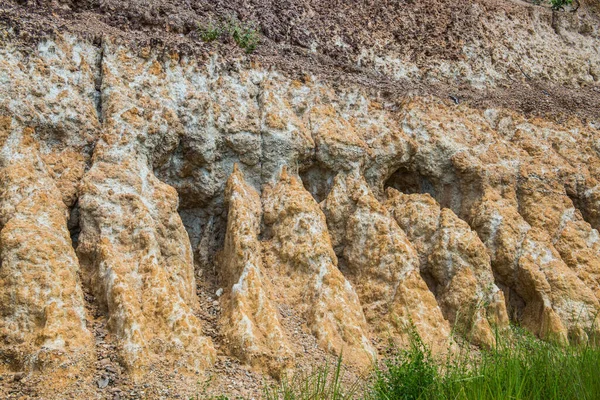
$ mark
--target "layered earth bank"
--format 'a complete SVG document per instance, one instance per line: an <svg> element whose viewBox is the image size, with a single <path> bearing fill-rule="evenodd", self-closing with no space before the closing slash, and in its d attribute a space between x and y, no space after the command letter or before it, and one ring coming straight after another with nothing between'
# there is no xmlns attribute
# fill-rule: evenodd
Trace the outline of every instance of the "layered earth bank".
<svg viewBox="0 0 600 400"><path fill-rule="evenodd" d="M391 345L406 347L417 333L435 354L451 353L460 347L491 348L512 322L543 339L561 344L599 344L600 297L600 3L580 0L579 8L554 11L543 4L485 0L466 2L362 2L354 7L307 0L290 4L263 2L130 2L110 1L5 2L0 9L0 396L10 398L174 398L224 393L259 397L263 384L340 356L353 375L368 371ZM256 53L246 54L227 38L204 44L198 35L197 25L234 16L257 25L261 41Z"/></svg>

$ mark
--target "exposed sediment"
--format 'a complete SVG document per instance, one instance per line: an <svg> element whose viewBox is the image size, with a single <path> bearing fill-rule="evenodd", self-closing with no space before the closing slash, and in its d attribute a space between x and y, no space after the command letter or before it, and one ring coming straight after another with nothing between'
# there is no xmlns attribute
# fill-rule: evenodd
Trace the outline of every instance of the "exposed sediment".
<svg viewBox="0 0 600 400"><path fill-rule="evenodd" d="M32 137L34 129L21 126L9 117L1 117L0 122L0 175L3 183L0 195L0 243L2 247L0 262L0 328L2 363L0 371L44 370L53 371L59 387L73 385L77 380L78 374L87 375L86 363L92 356L92 336L86 325L81 283L78 276L79 266L67 228L68 210L55 183L50 177Z"/></svg>
<svg viewBox="0 0 600 400"><path fill-rule="evenodd" d="M323 205L336 247L355 286L369 322L373 326L383 343L391 341L405 347L409 344L414 331L436 351L447 351L450 346L450 326L443 316L435 298L420 275L418 254L404 232L386 209L374 196L363 178L357 173L341 173L336 176L332 189Z"/></svg>
<svg viewBox="0 0 600 400"><path fill-rule="evenodd" d="M277 286L288 305L298 309L306 319L308 327L322 348L339 356L343 353L348 361L362 368L369 367L376 357L376 352L369 340L367 324L356 292L337 267L337 259L332 247L324 215L311 195L302 185L300 179L290 176L284 168L275 186L266 188L263 194L265 214L265 223L272 231L272 238L266 244L266 262L269 266L269 274L273 276Z"/></svg>
<svg viewBox="0 0 600 400"><path fill-rule="evenodd" d="M433 291L445 316L458 332L477 345L488 347L494 347L496 340L496 333L509 326L504 295L495 284L489 256L483 244L475 232L449 209L440 209L439 205L429 194L403 194L390 187L387 191L387 207L391 209L398 223L407 233L411 241L415 246L421 260L421 271L429 280Z"/></svg>
<svg viewBox="0 0 600 400"><path fill-rule="evenodd" d="M438 355L465 343L489 349L510 323L519 324L546 341L596 345L600 339L600 117L585 106L564 106L564 114L531 116L529 99L520 105L502 100L508 94L536 93L550 101L535 100L557 111L561 92L576 103L579 95L600 105L592 93L598 86L596 8L584 2L580 15L550 14L534 5L493 5L490 0L459 8L505 36L498 40L468 24L463 48L449 38L448 52L430 55L429 63L392 44L387 30L375 38L339 31L331 42L315 36L321 25L309 27L304 38L295 27L278 43L272 37L280 34L270 22L265 24L265 49L255 57L236 53L198 56L193 51L175 51L172 46L133 46L131 36L84 37L77 27L69 34L22 41L15 30L0 33L0 375L27 375L26 380L0 380L0 395L24 394L48 398L108 398L97 379L105 375L96 325L98 319L107 323L102 336L116 347L109 361L123 367L122 381L110 378L105 385L118 386L125 380L152 398L199 394L201 383L229 373L245 383L273 377L341 356L350 369L358 374L376 362L389 342L405 347L416 332ZM299 74L282 67L283 58L273 58L288 39L302 42L312 49L305 60L324 62ZM339 82L320 70L328 64L316 55L339 61L337 73L353 65L354 82L350 77ZM572 69L548 55L551 42L569 58ZM436 41L407 47L431 52ZM453 7L448 21L467 23ZM393 19L386 12L372 22L378 26ZM12 15L21 6L0 6L0 12ZM295 46L290 65L296 70L300 52ZM408 79L414 80L415 92L401 91ZM343 6L339 18L354 14ZM328 14L316 6L317 20ZM453 94L463 89L468 102ZM172 43L186 43L193 35L175 40ZM76 18L67 11L55 18ZM46 375L52 384L38 383Z"/></svg>
<svg viewBox="0 0 600 400"><path fill-rule="evenodd" d="M228 180L225 194L229 208L227 232L220 262L220 275L226 291L222 298L223 306L222 328L228 340L231 352L246 362L267 373L277 376L287 367L291 365L293 355L287 338L280 322L280 318L272 297L273 291L271 281L267 276L263 263L263 245L259 239L262 210L260 197L256 190L246 183L242 173L234 166L234 171Z"/></svg>

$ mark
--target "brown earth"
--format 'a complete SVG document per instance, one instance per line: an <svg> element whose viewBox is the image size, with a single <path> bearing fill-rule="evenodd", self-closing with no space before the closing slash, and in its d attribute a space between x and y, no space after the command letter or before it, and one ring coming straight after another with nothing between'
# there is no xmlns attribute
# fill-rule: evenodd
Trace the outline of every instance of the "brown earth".
<svg viewBox="0 0 600 400"><path fill-rule="evenodd" d="M413 79L393 79L366 66L357 65L356 60L361 48L374 46L380 40L385 40L385 50L412 60L420 69L442 60L458 60L465 57L461 46L476 41L487 40L489 52L495 44L478 19L482 15L507 14L511 20L529 20L534 13L539 13L554 27L564 20L583 19L575 27L583 33L597 38L600 21L600 6L596 0L584 0L575 14L571 10L554 12L546 5L536 5L517 0L479 0L475 2L458 2L450 0L420 1L295 1L159 1L86 0L82 1L56 0L17 1L7 0L0 7L0 23L17 34L10 40L30 42L53 36L57 33L73 32L100 44L102 37L121 38L134 48L155 47L205 59L215 52L227 58L244 54L230 39L213 43L203 43L197 29L213 21L224 21L233 16L256 27L261 32L261 44L248 60L301 79L307 74L313 74L337 87L347 87L359 84L382 101L392 102L407 94L438 96L448 102L461 101L478 108L502 107L517 110L529 115L542 115L560 121L566 115L574 114L585 119L597 120L600 114L600 89L597 85L573 86L547 79L537 79L515 63L506 74L498 87L475 90L466 82L423 82ZM333 36L340 36L347 45L341 48L333 43ZM319 43L318 52L310 51L312 43ZM473 12L473 3L481 8Z"/></svg>

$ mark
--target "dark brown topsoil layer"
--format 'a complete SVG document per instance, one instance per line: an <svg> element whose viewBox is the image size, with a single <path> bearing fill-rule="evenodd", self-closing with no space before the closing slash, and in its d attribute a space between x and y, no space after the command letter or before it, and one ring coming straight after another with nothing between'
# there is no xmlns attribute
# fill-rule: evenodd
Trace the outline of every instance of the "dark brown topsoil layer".
<svg viewBox="0 0 600 400"><path fill-rule="evenodd" d="M451 97L476 107L504 107L530 114L542 115L558 120L574 115L586 120L600 122L600 86L566 87L519 76L506 80L502 87L488 90L476 90L466 83L433 85L411 80L396 80L368 69L356 67L355 59L361 48L367 48L382 38L395 37L394 53L408 57L420 67L434 61L459 59L463 44L480 37L481 24L472 13L472 2L476 1L487 13L503 12L525 20L533 5L513 0L249 0L0 0L0 27L11 28L13 39L29 43L60 33L72 32L99 43L105 35L127 41L132 46L152 46L203 57L215 51L226 57L243 55L242 50L226 39L206 44L199 38L198 25L234 17L241 21L254 23L261 32L261 44L248 58L296 78L311 73L335 86L362 85L374 96L391 102L408 94L439 96L452 103ZM599 23L600 2L596 0L579 0L586 16ZM334 43L332 37L340 37L349 46L341 48ZM318 43L318 52L310 52L311 43Z"/></svg>

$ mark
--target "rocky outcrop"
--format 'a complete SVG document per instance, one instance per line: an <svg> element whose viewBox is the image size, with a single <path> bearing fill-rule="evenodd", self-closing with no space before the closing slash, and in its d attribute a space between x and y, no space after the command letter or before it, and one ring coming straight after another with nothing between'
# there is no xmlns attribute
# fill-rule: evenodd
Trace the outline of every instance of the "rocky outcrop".
<svg viewBox="0 0 600 400"><path fill-rule="evenodd" d="M383 342L395 341L401 346L409 345L415 331L434 351L447 351L451 344L449 340L450 328L447 321L443 317L436 301L419 272L419 261L417 253L403 231L385 208L374 196L363 179L356 173L340 173L336 177L332 188L323 206L334 245L343 260L349 276L356 289L368 321L374 328Z"/></svg>
<svg viewBox="0 0 600 400"><path fill-rule="evenodd" d="M219 269L226 291L222 298L223 305L222 329L228 339L231 352L253 366L277 377L285 367L289 365L293 355L287 338L281 326L278 313L271 298L272 292L270 282L266 277L262 259L262 245L259 239L262 210L260 198L256 190L246 183L242 173L234 166L234 171L228 180L225 195L229 206L227 231Z"/></svg>
<svg viewBox="0 0 600 400"><path fill-rule="evenodd" d="M177 198L174 190L156 179L149 170L144 157L140 154L123 161L107 143L98 145L107 147L104 155L97 149L93 166L84 179L80 201L82 230L78 250L87 283L108 312L110 327L118 338L124 363L133 370L147 367L156 362L164 362L167 353L181 365L193 369L204 369L214 361L214 351L209 339L203 337L201 323L192 313L196 304L191 249L187 236L176 210Z"/></svg>
<svg viewBox="0 0 600 400"><path fill-rule="evenodd" d="M180 13L173 9L163 45L149 39L158 26L115 32L115 15L128 28L133 22L119 13L107 15L101 33L70 23L99 14L96 6L62 2L62 12L42 0L39 12L9 0L0 10L0 375L22 372L39 383L47 373L58 385L35 385L15 379L0 379L0 397L13 393L44 398L107 398L106 385L135 388L150 398L199 397L205 381L227 379L220 389L234 393L245 386L340 356L354 374L371 366L389 342L405 347L416 333L438 354L466 343L491 348L508 323L517 323L543 339L565 343L598 344L600 302L600 161L597 87L595 9L583 0L580 14L552 12L533 5L480 0L467 4L419 3L371 8L369 35L364 34L358 10L367 5L339 6L302 1L284 20L296 20L308 3L312 22L301 34L297 25L280 32L266 16L274 6L261 3L264 44L254 55L241 54L234 40L203 43L194 32L174 32ZM30 38L33 16L47 22L62 19L74 33ZM16 27L2 28L19 10L24 12ZM426 17L431 29L425 35L414 17ZM325 21L340 29L318 38ZM400 40L408 32L420 40Z"/></svg>
<svg viewBox="0 0 600 400"><path fill-rule="evenodd" d="M508 202L501 200L494 200L495 194L490 194L476 207L473 224L491 254L492 265L499 283L510 288L509 302L513 301L513 308L517 314L516 318L526 327L541 337L566 343L570 339L576 342L587 341L588 334L597 335L595 322L598 306L598 301L590 289L579 280L574 272L567 267L551 244L548 235L544 232L529 226Z"/></svg>
<svg viewBox="0 0 600 400"><path fill-rule="evenodd" d="M127 64L123 54L118 52L105 56L106 64L103 68L103 98L102 109L105 116L102 136L96 145L91 167L82 180L81 195L79 200L81 232L77 249L86 282L109 315L109 327L118 339L120 354L124 364L137 375L157 363L171 362L192 371L204 370L214 362L215 356L211 340L203 336L201 323L192 311L197 305L191 247L187 234L177 211L178 199L176 191L156 178L151 167L153 162L158 163L170 146L177 145L177 134L181 130L179 121L168 106L147 96L138 97L132 94L135 82L143 87L150 84L162 70L157 66L147 75L144 70L135 69L141 64Z"/></svg>
<svg viewBox="0 0 600 400"><path fill-rule="evenodd" d="M0 117L0 177L2 184L0 195L0 316L0 329L2 362L0 372L39 369L55 370L53 385L72 384L77 380L76 374L86 374L85 365L92 355L92 337L86 325L82 291L78 275L79 267L67 228L68 212L60 193L41 158L33 136L35 131L30 127L22 127L10 117ZM70 366L60 370L59 365Z"/></svg>
<svg viewBox="0 0 600 400"><path fill-rule="evenodd" d="M89 384L92 376L89 366L95 355L93 337L87 324L83 291L79 275L80 270L69 229L76 216L70 216L68 207L76 203L78 183L82 176L98 127L93 99L95 60L92 46L71 39L54 43L40 43L35 50L36 56L31 59L13 46L1 46L0 54L0 206L0 373L44 371L45 382L30 382L32 390L65 393ZM6 377L1 385L0 395L8 397Z"/></svg>
<svg viewBox="0 0 600 400"><path fill-rule="evenodd" d="M567 264L594 294L598 298L600 298L600 239L597 232L583 217L581 212L577 209L567 194L567 190L553 171L547 171L549 165L554 165L558 170L562 169L555 159L550 162L539 162L523 165L520 171L522 179L517 192L520 212L524 219L532 226L546 232L551 242L560 255L561 259ZM542 157L542 150L529 145L528 152L533 158ZM561 176L572 171L560 171Z"/></svg>
<svg viewBox="0 0 600 400"><path fill-rule="evenodd" d="M569 268L556 249L548 232L528 224L519 211L526 210L525 196L518 196L527 178L522 175L522 166L544 165L547 159L533 159L527 151L528 147L504 138L514 138L510 120L498 118L496 111L490 109L485 115L464 108L448 114L442 108L411 106L405 114L403 123L415 133L418 151L410 168L419 172L401 171L388 182L400 190L429 192L442 204L452 209L470 223L488 249L495 278L499 285L509 289L507 298L516 319L540 336L561 341L585 341L596 336L597 299L590 288L579 279L575 270Z"/></svg>
<svg viewBox="0 0 600 400"><path fill-rule="evenodd" d="M298 178L289 175L284 168L278 181L273 187L267 187L263 193L264 216L265 222L272 232L272 239L265 243L265 260L270 275L275 275L275 286L284 290L277 294L283 297L285 302L298 310L306 319L308 326L321 347L337 355L343 354L346 360L363 368L368 367L375 359L376 353L369 340L367 324L358 297L353 288L337 268L337 261L327 229L325 218L314 199L304 188Z"/></svg>
<svg viewBox="0 0 600 400"><path fill-rule="evenodd" d="M496 335L508 326L508 317L503 292L495 285L489 257L483 244L475 232L463 221L447 208L441 209L438 203L428 194L403 194L390 187L387 191L386 206L391 210L398 223L404 230L415 247L421 260L421 273L427 277L445 316L458 332L477 345L491 347L495 345Z"/></svg>

